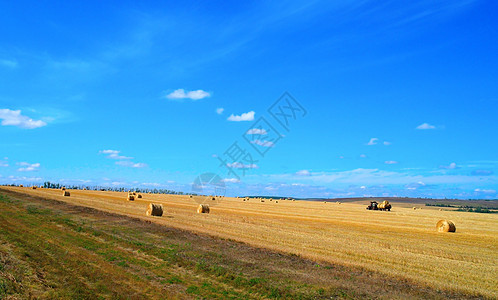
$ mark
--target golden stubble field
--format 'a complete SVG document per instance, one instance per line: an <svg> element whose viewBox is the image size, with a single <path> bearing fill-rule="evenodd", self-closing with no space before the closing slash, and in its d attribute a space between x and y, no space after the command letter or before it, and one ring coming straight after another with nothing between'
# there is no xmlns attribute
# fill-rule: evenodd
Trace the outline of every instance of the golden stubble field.
<svg viewBox="0 0 498 300"><path fill-rule="evenodd" d="M245 201L235 198L222 198L212 203L210 214L196 214L198 203L187 196L156 194L144 194L142 199L127 201L125 192L113 192L70 190L71 197L63 197L60 190L1 187L7 189L107 211L150 220L157 223L244 242L251 245L295 254L315 260L361 267L395 277L406 278L439 289L456 290L485 295L492 298L498 298L498 215L450 211L427 207L415 210L410 203L394 203L391 212L367 211L365 203L345 203L278 200L261 202L255 199ZM434 226L440 218L455 221L457 233L437 233ZM145 217L147 206L150 202L163 204L166 213L161 217Z"/></svg>

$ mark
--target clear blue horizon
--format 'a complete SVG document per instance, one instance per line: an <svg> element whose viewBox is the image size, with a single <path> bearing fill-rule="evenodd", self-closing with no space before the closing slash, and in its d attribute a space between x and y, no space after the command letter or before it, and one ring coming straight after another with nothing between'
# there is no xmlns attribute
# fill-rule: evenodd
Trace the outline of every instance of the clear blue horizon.
<svg viewBox="0 0 498 300"><path fill-rule="evenodd" d="M378 3L373 1L301 1L240 3L187 1L183 2L68 2L50 1L42 3L22 1L0 3L0 184L38 184L48 181L69 185L158 188L189 192L196 177L207 172L218 174L225 183L227 195L278 195L296 197L340 197L395 196L472 199L498 199L498 54L496 3L490 1L427 1ZM281 96L287 92L297 101Z"/></svg>

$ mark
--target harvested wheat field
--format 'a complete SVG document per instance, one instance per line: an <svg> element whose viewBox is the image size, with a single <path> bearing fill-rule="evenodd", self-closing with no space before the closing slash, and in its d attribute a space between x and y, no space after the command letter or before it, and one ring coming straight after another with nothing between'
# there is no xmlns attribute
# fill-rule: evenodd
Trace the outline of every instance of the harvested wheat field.
<svg viewBox="0 0 498 300"><path fill-rule="evenodd" d="M319 201L280 201L278 206L271 202L247 201L226 197L211 205L210 214L196 214L198 204L212 202L209 197L149 194L133 201L127 201L127 193L94 191L70 190L71 197L63 197L59 190L41 189L36 190L16 187L2 187L1 189L65 202L69 204L93 208L98 210L141 219L152 223L236 241L252 246L295 255L315 261L364 270L385 276L387 285L396 285L398 281L413 283L415 289L421 287L451 294L430 297L443 298L456 292L455 297L479 297L494 298L498 296L498 214L482 214L452 211L441 211L437 208L425 208L421 210L413 210L412 205L405 203L399 206L393 201L391 211L367 211L363 203L330 203L326 205ZM164 216L155 218L144 216L150 202L164 205ZM458 229L454 233L438 232L435 225L441 219L452 220ZM387 296L401 299L407 295Z"/></svg>

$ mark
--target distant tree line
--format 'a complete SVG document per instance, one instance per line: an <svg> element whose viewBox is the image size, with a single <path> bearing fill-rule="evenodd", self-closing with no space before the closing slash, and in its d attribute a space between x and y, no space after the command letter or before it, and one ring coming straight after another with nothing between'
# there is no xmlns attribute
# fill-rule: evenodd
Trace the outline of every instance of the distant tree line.
<svg viewBox="0 0 498 300"><path fill-rule="evenodd" d="M134 191L140 193L164 194L187 195L198 195L194 193L185 193L181 191L177 191L166 189L161 189L153 188L155 189L145 188L133 188L117 187L95 186L73 185L63 185L59 183L53 183L48 181L43 184L43 188L55 189L59 189L63 187L68 189L83 190L108 191L121 192Z"/></svg>
<svg viewBox="0 0 498 300"><path fill-rule="evenodd" d="M425 206L444 207L457 208L456 212L457 211L473 212L480 213L498 213L498 208L496 207L490 207L488 208L479 206L463 205L456 205L437 203L433 204L429 203L426 203Z"/></svg>

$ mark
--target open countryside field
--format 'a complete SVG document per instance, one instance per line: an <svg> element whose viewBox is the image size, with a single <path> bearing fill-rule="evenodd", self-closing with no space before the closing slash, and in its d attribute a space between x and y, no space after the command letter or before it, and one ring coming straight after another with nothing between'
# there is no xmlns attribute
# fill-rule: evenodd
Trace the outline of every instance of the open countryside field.
<svg viewBox="0 0 498 300"><path fill-rule="evenodd" d="M126 193L76 190L70 190L71 197L63 197L60 190L2 187L3 190L62 201L72 205L88 207L102 211L149 221L156 224L204 234L245 243L251 246L297 255L303 258L339 266L350 267L354 270L365 270L377 275L379 288L388 290L390 285L403 284L408 285L413 284L415 290L424 288L445 293L438 297L444 297L455 293L459 296L498 298L498 215L460 212L429 207L413 210L408 203L394 203L391 212L367 211L364 204L309 201L268 200L264 202L254 199L247 201L235 198L222 198L212 202L210 214L196 214L198 203L188 196L153 194L143 194L143 198L132 201L126 201ZM440 218L455 221L456 233L436 233L435 224ZM165 214L161 217L145 217L146 206L151 202L164 204ZM387 298L407 297L402 294L385 294ZM413 293L411 297L424 297Z"/></svg>

